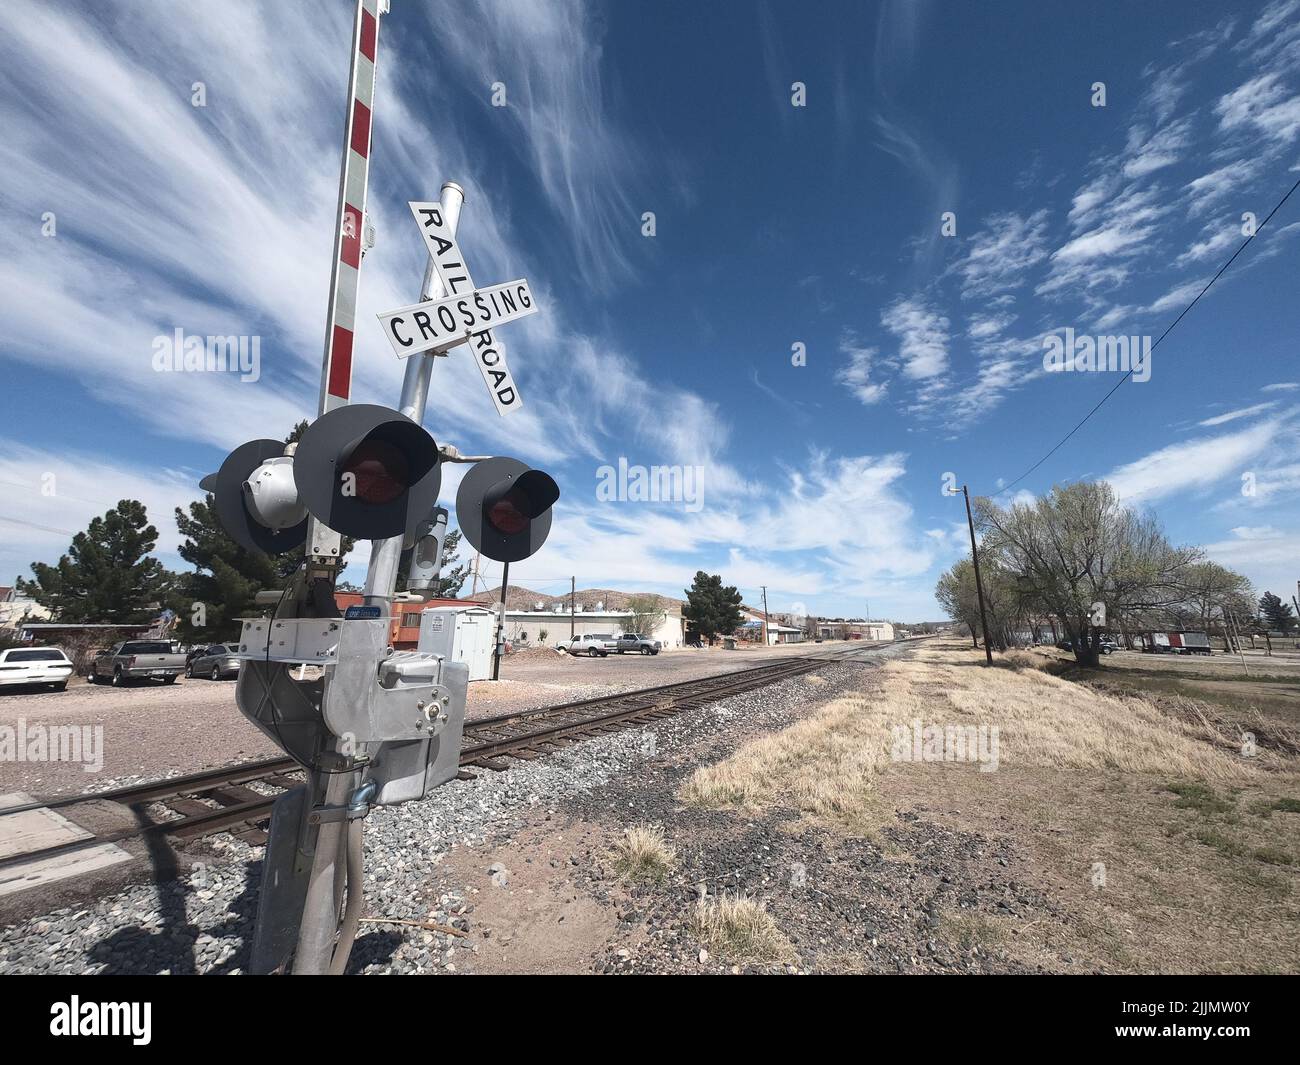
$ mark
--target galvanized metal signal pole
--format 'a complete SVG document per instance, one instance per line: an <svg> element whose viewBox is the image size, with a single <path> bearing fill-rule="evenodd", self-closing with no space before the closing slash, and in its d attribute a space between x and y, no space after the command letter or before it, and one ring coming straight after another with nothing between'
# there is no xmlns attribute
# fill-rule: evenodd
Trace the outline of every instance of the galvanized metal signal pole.
<svg viewBox="0 0 1300 1065"><path fill-rule="evenodd" d="M989 641L989 634L975 534L973 524L973 519L967 486L963 485L962 489L964 497L972 552L972 556L986 657L986 665L992 666L991 647Z"/></svg>
<svg viewBox="0 0 1300 1065"><path fill-rule="evenodd" d="M371 144L379 18L389 10L387 0L357 0L353 27L348 106L342 162L321 385L318 411L321 416L350 402L357 294L366 234L366 202ZM359 872L360 820L353 825L346 821L322 822L317 829L294 960L295 974L341 973L350 947L345 936L336 949L345 884L348 910L359 912L362 884ZM351 801L360 778L358 751L341 739L321 755L335 764L329 770L314 764L308 775L312 806L343 807ZM317 585L331 601L341 553L341 536L313 517L308 521L308 568L326 566ZM313 826L303 824L302 832L309 835ZM356 877L348 877L349 864Z"/></svg>

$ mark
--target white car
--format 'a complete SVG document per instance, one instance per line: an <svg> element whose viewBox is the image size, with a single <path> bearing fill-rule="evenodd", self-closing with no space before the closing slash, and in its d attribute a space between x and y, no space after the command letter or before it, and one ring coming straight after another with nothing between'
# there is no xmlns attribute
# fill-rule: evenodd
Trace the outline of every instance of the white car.
<svg viewBox="0 0 1300 1065"><path fill-rule="evenodd" d="M612 634L581 634L574 637L566 646L570 655L587 655L591 657L606 657L610 652L609 644L614 640Z"/></svg>
<svg viewBox="0 0 1300 1065"><path fill-rule="evenodd" d="M10 648L0 652L0 687L21 686L41 686L61 691L66 689L68 681L74 670L73 664L61 649L52 647L34 647L30 648Z"/></svg>

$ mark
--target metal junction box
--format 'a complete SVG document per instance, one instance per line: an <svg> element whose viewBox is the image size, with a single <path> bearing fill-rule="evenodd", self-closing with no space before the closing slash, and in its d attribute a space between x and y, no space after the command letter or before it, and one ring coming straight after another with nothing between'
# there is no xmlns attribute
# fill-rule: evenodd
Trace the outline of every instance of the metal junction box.
<svg viewBox="0 0 1300 1065"><path fill-rule="evenodd" d="M239 657L245 661L236 691L242 712L281 743L292 724L309 725L309 719L370 757L362 778L379 784L376 802L384 804L419 798L457 773L470 669L443 654L420 651L394 652L389 645L390 617L367 619L260 619L245 621ZM317 664L324 675L316 684L299 684L289 671L300 663ZM283 713L290 703L287 688L298 692L292 703L298 707L291 716Z"/></svg>
<svg viewBox="0 0 1300 1065"><path fill-rule="evenodd" d="M450 661L463 663L468 667L470 681L486 680L491 676L493 645L496 622L496 613L481 607L461 606L427 608L421 612L417 647L420 652L442 655Z"/></svg>

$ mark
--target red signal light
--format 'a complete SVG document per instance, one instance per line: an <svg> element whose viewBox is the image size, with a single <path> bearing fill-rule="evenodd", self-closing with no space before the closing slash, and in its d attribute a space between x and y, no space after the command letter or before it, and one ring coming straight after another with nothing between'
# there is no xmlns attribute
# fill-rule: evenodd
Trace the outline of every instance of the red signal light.
<svg viewBox="0 0 1300 1065"><path fill-rule="evenodd" d="M359 444L344 462L341 472L345 477L351 473L354 483L354 495L363 502L373 504L385 504L391 502L407 490L410 484L408 460L402 450L382 439L368 439Z"/></svg>
<svg viewBox="0 0 1300 1065"><path fill-rule="evenodd" d="M519 533L528 527L530 518L520 511L516 505L508 496L501 499L491 506L487 514L488 520L495 529L503 534L508 535Z"/></svg>

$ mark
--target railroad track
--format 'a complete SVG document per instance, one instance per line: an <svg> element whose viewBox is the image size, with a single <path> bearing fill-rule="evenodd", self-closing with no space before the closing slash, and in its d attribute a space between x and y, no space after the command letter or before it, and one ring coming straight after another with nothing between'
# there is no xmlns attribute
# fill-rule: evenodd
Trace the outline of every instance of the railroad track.
<svg viewBox="0 0 1300 1065"><path fill-rule="evenodd" d="M669 717L678 712L803 675L829 663L848 662L881 645L875 643L846 648L837 648L733 672L529 710L514 711L465 723L460 758L463 776L471 778L470 769L503 770L509 767L504 758L532 760L580 740ZM217 769L96 793L35 802L0 810L0 818L29 810L57 810L92 803L115 803L130 810L137 820L136 826L96 834L92 837L0 859L0 880L9 867L129 839L168 837L187 840L225 830L251 844L264 844L267 835L262 827L278 794L302 783L302 768L288 756L226 766Z"/></svg>

